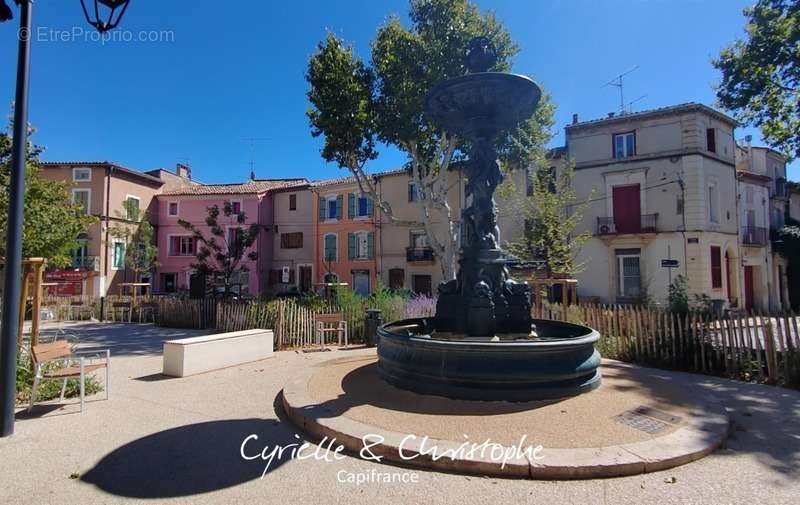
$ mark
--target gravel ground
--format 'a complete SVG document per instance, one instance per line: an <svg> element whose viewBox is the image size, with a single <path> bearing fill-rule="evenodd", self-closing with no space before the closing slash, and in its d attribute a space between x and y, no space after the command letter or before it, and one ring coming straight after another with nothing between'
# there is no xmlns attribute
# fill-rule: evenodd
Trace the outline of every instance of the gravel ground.
<svg viewBox="0 0 800 505"><path fill-rule="evenodd" d="M182 379L161 377L161 359L157 345L161 340L198 334L183 330L165 330L146 325L118 325L78 324L70 326L86 346L114 348L111 400L89 398L84 414L79 414L74 402L64 407L39 406L30 416L20 412L14 436L0 441L0 503L23 504L117 503L146 499L153 503L492 503L610 503L614 504L671 503L725 504L732 503L796 504L800 495L800 392L681 373L662 372L665 379L709 390L727 405L735 426L725 447L700 461L664 472L624 478L586 481L556 482L478 478L390 466L347 456L339 460L275 458L265 472L265 460L244 461L239 453L243 441L252 434L259 436L246 444L247 455L298 442L295 427L282 420L277 401L283 383L297 369L325 359L347 355L347 351L316 353L279 352L272 359ZM347 482L360 476L373 481L364 483ZM395 482L375 482L377 475Z"/></svg>

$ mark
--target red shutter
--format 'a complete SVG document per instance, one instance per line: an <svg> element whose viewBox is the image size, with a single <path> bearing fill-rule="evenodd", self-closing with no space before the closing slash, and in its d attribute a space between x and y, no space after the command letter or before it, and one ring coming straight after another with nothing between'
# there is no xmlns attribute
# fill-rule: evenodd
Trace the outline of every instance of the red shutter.
<svg viewBox="0 0 800 505"><path fill-rule="evenodd" d="M710 246L711 260L712 289L721 289L722 287L721 253L721 248L718 246Z"/></svg>
<svg viewBox="0 0 800 505"><path fill-rule="evenodd" d="M169 241L169 247L168 245L169 251L169 255L175 255L179 254L180 249L179 248L179 243L180 237L172 236Z"/></svg>
<svg viewBox="0 0 800 505"><path fill-rule="evenodd" d="M616 233L637 233L641 231L641 216L640 185L636 185L616 186L612 188L612 196L613 216L616 229Z"/></svg>

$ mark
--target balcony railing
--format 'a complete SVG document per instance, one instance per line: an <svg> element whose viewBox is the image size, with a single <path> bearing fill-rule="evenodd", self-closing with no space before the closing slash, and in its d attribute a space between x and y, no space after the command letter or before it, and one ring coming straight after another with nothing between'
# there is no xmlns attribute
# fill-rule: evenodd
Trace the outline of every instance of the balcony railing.
<svg viewBox="0 0 800 505"><path fill-rule="evenodd" d="M638 234L639 233L657 233L657 220L658 214L645 214L640 216L638 223L634 220L624 218L606 217L598 217L596 235L602 235Z"/></svg>
<svg viewBox="0 0 800 505"><path fill-rule="evenodd" d="M408 247L406 251L407 262L432 262L434 259L434 250L429 247Z"/></svg>
<svg viewBox="0 0 800 505"><path fill-rule="evenodd" d="M759 246L766 246L768 238L768 231L766 227L748 226L741 227L742 242L744 245Z"/></svg>
<svg viewBox="0 0 800 505"><path fill-rule="evenodd" d="M100 267L100 258L97 256L80 256L78 257L73 257L71 260L71 267L75 269L79 269L91 271L99 271Z"/></svg>

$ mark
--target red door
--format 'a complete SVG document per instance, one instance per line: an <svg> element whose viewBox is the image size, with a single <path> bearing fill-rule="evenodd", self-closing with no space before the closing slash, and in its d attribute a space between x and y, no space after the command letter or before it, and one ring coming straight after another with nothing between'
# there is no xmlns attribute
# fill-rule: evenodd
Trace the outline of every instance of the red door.
<svg viewBox="0 0 800 505"><path fill-rule="evenodd" d="M744 272L745 304L744 308L748 310L752 309L753 305L753 300L754 296L753 289L753 266L744 266Z"/></svg>
<svg viewBox="0 0 800 505"><path fill-rule="evenodd" d="M636 233L641 231L640 187L638 183L634 185L616 186L612 188L613 215L616 231L616 233Z"/></svg>

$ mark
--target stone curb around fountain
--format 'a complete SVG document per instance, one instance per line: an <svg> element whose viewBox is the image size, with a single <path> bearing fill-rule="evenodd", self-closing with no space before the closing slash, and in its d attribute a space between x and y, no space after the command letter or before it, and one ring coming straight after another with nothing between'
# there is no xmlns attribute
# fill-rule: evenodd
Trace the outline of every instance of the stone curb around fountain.
<svg viewBox="0 0 800 505"><path fill-rule="evenodd" d="M703 458L722 444L729 432L729 418L724 407L705 392L693 397L694 407L686 425L667 435L646 441L602 447L572 448L545 448L545 459L512 458L502 468L500 462L485 458L441 458L434 461L429 455L421 454L420 438L403 443L404 456L416 456L411 460L403 460L398 452L406 433L399 433L363 423L334 413L332 409L321 406L308 392L309 381L319 367L341 358L334 358L300 370L283 388L282 403L288 418L299 428L315 440L334 438L356 457L364 446L362 437L379 434L383 439L382 443L371 447L371 452L389 463L447 472L510 478L527 478L543 480L561 480L621 477L665 470ZM460 447L461 442L429 438L428 447L434 444L443 450ZM623 366L637 366L616 362Z"/></svg>

